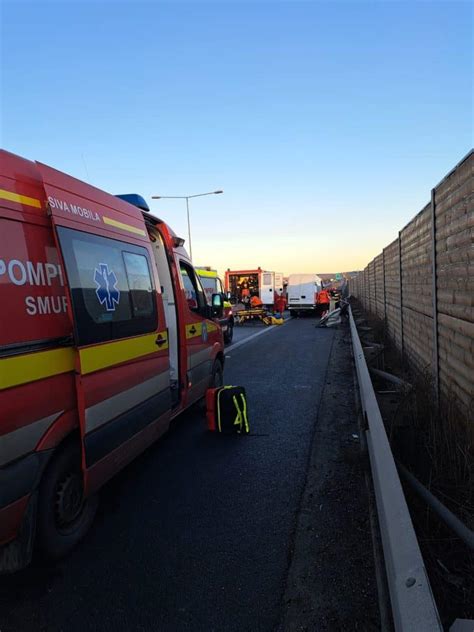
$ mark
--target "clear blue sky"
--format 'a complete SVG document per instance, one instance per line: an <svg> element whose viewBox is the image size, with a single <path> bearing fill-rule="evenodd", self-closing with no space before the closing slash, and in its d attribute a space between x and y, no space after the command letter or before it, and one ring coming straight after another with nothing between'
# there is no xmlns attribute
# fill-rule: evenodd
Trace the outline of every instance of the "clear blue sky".
<svg viewBox="0 0 474 632"><path fill-rule="evenodd" d="M167 2L2 2L2 82L1 145L8 150L46 163L111 192L141 192L144 196L192 194L222 188L225 195L202 198L191 202L194 259L197 263L214 265L220 269L258 266L283 272L348 270L361 267L395 237L399 229L428 201L430 190L473 146L473 89L472 4L467 2ZM187 238L184 201L152 201L152 208Z"/></svg>

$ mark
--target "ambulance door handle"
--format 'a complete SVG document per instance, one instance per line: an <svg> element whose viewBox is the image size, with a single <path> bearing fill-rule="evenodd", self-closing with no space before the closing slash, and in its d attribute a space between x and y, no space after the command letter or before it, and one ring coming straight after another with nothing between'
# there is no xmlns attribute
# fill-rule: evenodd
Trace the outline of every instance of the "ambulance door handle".
<svg viewBox="0 0 474 632"><path fill-rule="evenodd" d="M161 333L159 333L155 341L155 344L159 347L166 343L166 339L163 337Z"/></svg>

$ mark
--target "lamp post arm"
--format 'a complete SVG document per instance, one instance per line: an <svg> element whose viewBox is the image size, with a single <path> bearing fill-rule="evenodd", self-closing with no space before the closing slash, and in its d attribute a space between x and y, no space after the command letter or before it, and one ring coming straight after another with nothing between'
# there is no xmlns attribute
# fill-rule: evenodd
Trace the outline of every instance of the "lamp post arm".
<svg viewBox="0 0 474 632"><path fill-rule="evenodd" d="M152 199L186 199L187 196L152 196Z"/></svg>
<svg viewBox="0 0 474 632"><path fill-rule="evenodd" d="M186 197L191 198L192 198L204 196L215 194L215 192L206 192L208 193L196 194L192 195Z"/></svg>
<svg viewBox="0 0 474 632"><path fill-rule="evenodd" d="M190 222L189 203L189 199L192 198L210 195L215 194L220 194L224 192L221 190L217 190L215 191L209 192L187 196L152 196L152 199L185 199L186 201L187 218L188 228L189 250L189 254L192 261L192 255L191 232Z"/></svg>

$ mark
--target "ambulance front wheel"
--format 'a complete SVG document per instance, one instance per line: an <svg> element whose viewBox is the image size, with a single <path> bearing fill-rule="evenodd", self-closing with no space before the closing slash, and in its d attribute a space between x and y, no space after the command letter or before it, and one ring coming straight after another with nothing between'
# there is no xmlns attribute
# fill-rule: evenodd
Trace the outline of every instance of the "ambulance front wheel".
<svg viewBox="0 0 474 632"><path fill-rule="evenodd" d="M224 333L224 342L228 344L232 343L233 335L234 325L233 321L229 321L227 326L227 330Z"/></svg>
<svg viewBox="0 0 474 632"><path fill-rule="evenodd" d="M40 486L37 522L37 542L39 550L48 558L57 559L69 553L85 535L93 522L98 503L98 497L83 498L83 478L81 468L81 456L79 447L71 443L63 448L53 459L46 471Z"/></svg>

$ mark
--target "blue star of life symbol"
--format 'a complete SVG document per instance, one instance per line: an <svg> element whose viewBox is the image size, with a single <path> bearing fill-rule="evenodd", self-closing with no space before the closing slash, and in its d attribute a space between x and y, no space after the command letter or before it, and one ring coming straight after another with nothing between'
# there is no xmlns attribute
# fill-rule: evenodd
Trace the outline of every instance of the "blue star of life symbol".
<svg viewBox="0 0 474 632"><path fill-rule="evenodd" d="M117 278L113 270L109 270L108 264L99 263L99 267L95 269L94 280L97 286L96 294L100 304L105 305L107 311L115 311L116 307L119 303L120 297L120 292L116 286L117 282Z"/></svg>

